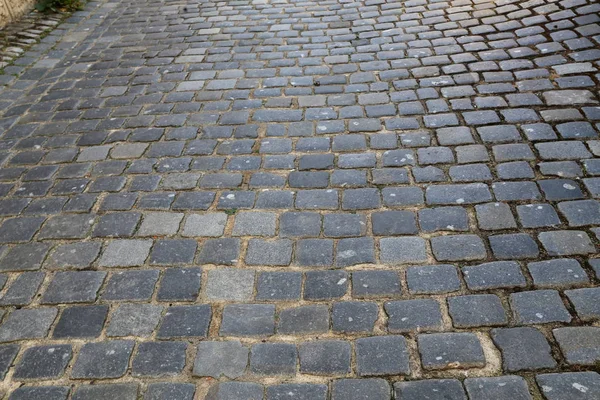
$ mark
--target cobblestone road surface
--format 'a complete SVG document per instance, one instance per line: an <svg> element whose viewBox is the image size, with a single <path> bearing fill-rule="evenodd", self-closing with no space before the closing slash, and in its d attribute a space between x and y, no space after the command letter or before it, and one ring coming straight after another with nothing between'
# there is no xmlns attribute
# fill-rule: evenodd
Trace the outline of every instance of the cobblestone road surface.
<svg viewBox="0 0 600 400"><path fill-rule="evenodd" d="M0 98L0 287L0 386L10 400L191 400L391 400L600 400L600 259L596 259L600 221L600 111L598 95L600 60L600 3L593 0L458 0L358 1L278 0L206 1L111 0L91 2L5 70Z"/></svg>

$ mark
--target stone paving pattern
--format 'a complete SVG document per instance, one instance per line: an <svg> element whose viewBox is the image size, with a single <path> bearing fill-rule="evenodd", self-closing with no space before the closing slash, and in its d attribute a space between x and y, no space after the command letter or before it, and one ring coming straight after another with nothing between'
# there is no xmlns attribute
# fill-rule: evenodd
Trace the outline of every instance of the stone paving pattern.
<svg viewBox="0 0 600 400"><path fill-rule="evenodd" d="M0 99L0 244L0 363L1 387L7 399L282 400L428 399L433 400L600 400L600 260L596 257L600 228L600 112L598 92L600 59L600 3L592 0L364 0L246 0L222 2L182 0L107 0L91 2L26 53L17 65L6 67Z"/></svg>

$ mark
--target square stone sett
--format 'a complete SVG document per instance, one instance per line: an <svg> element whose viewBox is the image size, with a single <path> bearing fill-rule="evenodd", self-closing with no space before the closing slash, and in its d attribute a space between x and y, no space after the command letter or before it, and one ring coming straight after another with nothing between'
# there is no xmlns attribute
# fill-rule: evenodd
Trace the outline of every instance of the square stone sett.
<svg viewBox="0 0 600 400"><path fill-rule="evenodd" d="M313 154L301 155L298 160L298 169L302 171L303 170L321 170L332 169L334 164L334 154L326 153L324 154Z"/></svg>
<svg viewBox="0 0 600 400"><path fill-rule="evenodd" d="M503 288L522 287L526 287L526 280L522 273L521 269L518 263L511 261L500 261L487 263L474 266L464 266L462 270L467 285L470 290L481 290Z"/></svg>
<svg viewBox="0 0 600 400"><path fill-rule="evenodd" d="M576 227L590 225L596 225L600 224L600 202L593 200L581 200L575 201L562 202L558 204L559 211L564 215L567 220L569 225Z"/></svg>
<svg viewBox="0 0 600 400"><path fill-rule="evenodd" d="M234 236L271 236L275 235L276 223L277 216L276 213L268 212L241 212L236 214L232 234Z"/></svg>
<svg viewBox="0 0 600 400"><path fill-rule="evenodd" d="M95 161L101 161L107 158L109 152L112 147L111 145L106 145L102 146L95 146L83 148L80 152L77 160L78 162Z"/></svg>
<svg viewBox="0 0 600 400"><path fill-rule="evenodd" d="M239 341L203 341L198 346L193 369L193 376L210 377L218 379L222 376L226 377L230 379L234 379L244 374L248 363L249 349L241 344Z"/></svg>
<svg viewBox="0 0 600 400"><path fill-rule="evenodd" d="M70 198L63 208L63 212L68 212L77 213L75 212L89 213L94 205L98 197L97 195L84 193L86 194L83 194L72 196Z"/></svg>
<svg viewBox="0 0 600 400"><path fill-rule="evenodd" d="M136 336L143 337L151 335L157 326L162 313L163 307L149 304L129 304L125 303L120 305L113 313L110 323L107 330L107 335L111 337Z"/></svg>
<svg viewBox="0 0 600 400"><path fill-rule="evenodd" d="M291 264L292 246L293 244L291 240L283 239L269 241L260 239L250 239L248 243L248 247L245 259L246 264L251 265L285 266Z"/></svg>
<svg viewBox="0 0 600 400"><path fill-rule="evenodd" d="M222 320L219 332L219 336L261 336L261 337L274 335L275 326L275 305L269 304L229 304L224 307Z"/></svg>
<svg viewBox="0 0 600 400"><path fill-rule="evenodd" d="M277 323L277 332L280 334L296 335L326 333L329 329L329 308L325 305L306 305L280 310L279 317Z"/></svg>
<svg viewBox="0 0 600 400"><path fill-rule="evenodd" d="M430 241L433 253L435 257L438 261L467 261L483 259L487 257L487 252L483 243L479 236L468 234L463 235L457 235L439 236L431 238Z"/></svg>
<svg viewBox="0 0 600 400"><path fill-rule="evenodd" d="M495 345L501 350L503 361L503 369L508 372L531 370L535 370L555 367L557 364L551 354L551 349L545 337L538 329L530 327L518 327L514 328L496 328L491 331L491 335Z"/></svg>
<svg viewBox="0 0 600 400"><path fill-rule="evenodd" d="M122 384L104 384L82 385L77 388L72 398L74 400L99 400L108 399L131 400L136 400L138 393L138 384L128 383L124 383Z"/></svg>
<svg viewBox="0 0 600 400"><path fill-rule="evenodd" d="M74 306L65 308L60 316L56 325L53 331L52 337L56 339L67 338L94 338L100 336L102 329L108 313L108 306L104 305L92 305L90 306Z"/></svg>
<svg viewBox="0 0 600 400"><path fill-rule="evenodd" d="M135 176L131 178L131 182L129 188L130 191L135 192L143 191L144 192L150 192L156 190L160 181L161 181L161 176L150 175L148 176L143 175L139 176Z"/></svg>
<svg viewBox="0 0 600 400"><path fill-rule="evenodd" d="M62 344L64 345L53 345L37 346L29 348L24 352L19 362L16 366L13 378L17 380L37 379L41 380L54 378L58 378L63 375L66 367L72 356L72 352L71 345Z"/></svg>
<svg viewBox="0 0 600 400"><path fill-rule="evenodd" d="M45 304L77 303L94 302L98 292L107 274L106 272L96 271L67 271L63 272L58 272L53 278L42 297L41 302Z"/></svg>
<svg viewBox="0 0 600 400"><path fill-rule="evenodd" d="M517 212L521 223L524 228L539 228L543 227L556 226L561 224L558 215L551 204L529 204L525 205L521 205L517 206Z"/></svg>
<svg viewBox="0 0 600 400"><path fill-rule="evenodd" d="M147 148L149 144L139 143L125 143L123 144L118 144L113 147L110 153L111 157L115 159L127 159L137 158L141 157L144 152Z"/></svg>
<svg viewBox="0 0 600 400"><path fill-rule="evenodd" d="M205 305L196 305L174 306L169 307L163 317L158 331L156 337L162 339L184 337L207 337L208 330L212 314L211 305L203 304Z"/></svg>
<svg viewBox="0 0 600 400"><path fill-rule="evenodd" d="M372 184L380 184L384 185L397 184L409 183L409 178L408 173L406 169L398 168L376 168L371 170L372 180ZM333 174L334 177L339 171L335 170Z"/></svg>
<svg viewBox="0 0 600 400"><path fill-rule="evenodd" d="M422 189L418 187L387 187L382 190L382 194L384 205L391 207L404 207L414 205L420 205L424 204L424 198Z"/></svg>
<svg viewBox="0 0 600 400"><path fill-rule="evenodd" d="M463 207L437 207L435 208L427 208L419 210L418 214L420 229L426 232L445 231L465 231L469 229L468 215Z"/></svg>
<svg viewBox="0 0 600 400"><path fill-rule="evenodd" d="M488 162L490 159L487 148L483 145L473 144L475 145L469 145L459 146L455 148L457 160L458 164L467 164L477 162Z"/></svg>
<svg viewBox="0 0 600 400"><path fill-rule="evenodd" d="M595 365L600 361L600 327L585 326L583 327L566 327L554 329L553 334L557 341L562 353L565 358L567 363L571 365L586 365L590 366Z"/></svg>
<svg viewBox="0 0 600 400"><path fill-rule="evenodd" d="M296 242L295 259L295 264L302 266L331 266L333 262L333 253L334 245L333 240L327 239L301 239Z"/></svg>
<svg viewBox="0 0 600 400"><path fill-rule="evenodd" d="M380 261L385 264L408 263L419 263L426 262L428 258L426 250L426 243L424 239L417 237L400 237L396 238L382 238L379 240L380 254Z"/></svg>
<svg viewBox="0 0 600 400"><path fill-rule="evenodd" d="M426 148L421 148L417 150L418 160L419 165L426 165L437 164L452 163L455 161L454 156L451 149L447 147L430 147Z"/></svg>
<svg viewBox="0 0 600 400"><path fill-rule="evenodd" d="M401 167L411 165L415 165L416 161L414 153L412 150L398 149L400 150L388 150L383 153L381 160L383 167Z"/></svg>
<svg viewBox="0 0 600 400"><path fill-rule="evenodd" d="M516 293L512 293L510 297L516 322L520 324L540 324L554 322L565 322L567 323L571 321L571 316L563 303L558 291L554 290L538 290Z"/></svg>
<svg viewBox="0 0 600 400"><path fill-rule="evenodd" d="M250 371L255 374L262 375L296 375L296 369L297 350L295 344L283 343L260 343L252 345L250 356Z"/></svg>
<svg viewBox="0 0 600 400"><path fill-rule="evenodd" d="M272 191L259 192L255 207L257 209L284 209L293 208L294 197L294 193L290 191L280 191L270 190Z"/></svg>
<svg viewBox="0 0 600 400"><path fill-rule="evenodd" d="M329 172L325 171L313 171L309 172L303 171L291 171L288 177L288 181L289 187L294 188L326 188L329 183Z"/></svg>
<svg viewBox="0 0 600 400"><path fill-rule="evenodd" d="M489 181L493 179L491 172L488 166L484 164L471 164L467 165L463 165L455 166L450 167L449 172L452 181L457 182Z"/></svg>
<svg viewBox="0 0 600 400"><path fill-rule="evenodd" d="M98 177L89 185L88 189L88 193L114 192L119 192L124 186L126 182L126 178L122 176L106 176L104 177Z"/></svg>
<svg viewBox="0 0 600 400"><path fill-rule="evenodd" d="M373 234L376 235L387 236L409 234L417 234L418 232L415 213L410 211L384 211L380 212L371 213L372 226Z"/></svg>
<svg viewBox="0 0 600 400"><path fill-rule="evenodd" d="M153 243L152 240L113 240L107 245L99 261L99 266L112 267L116 267L120 266L124 267L144 265Z"/></svg>
<svg viewBox="0 0 600 400"><path fill-rule="evenodd" d="M269 386L266 391L267 399L270 400L283 400L291 398L298 400L326 400L328 390L327 385L321 384L317 384L297 383L299 384L290 383L288 384L284 384Z"/></svg>
<svg viewBox="0 0 600 400"><path fill-rule="evenodd" d="M39 239L81 239L87 236L91 227L94 222L96 216L89 214L82 214L78 215L60 215L52 217L44 224L38 236Z"/></svg>
<svg viewBox="0 0 600 400"><path fill-rule="evenodd" d="M473 333L436 333L432 334L422 334L417 336L417 340L422 363L425 369L431 370L451 368L459 368L484 367L486 362L481 344L477 336Z"/></svg>
<svg viewBox="0 0 600 400"><path fill-rule="evenodd" d="M342 297L346 293L348 285L348 276L346 272L342 271L310 271L306 273L306 277L304 291L304 298L308 300L320 300L338 298Z"/></svg>
<svg viewBox="0 0 600 400"><path fill-rule="evenodd" d="M241 209L249 209L253 207L255 201L256 193L252 191L241 191L231 192L225 191L219 196L217 205L217 209L221 210L225 210L232 209L230 210Z"/></svg>
<svg viewBox="0 0 600 400"><path fill-rule="evenodd" d="M280 220L279 233L280 237L315 237L319 235L321 230L321 221L322 217L319 213L311 212L285 212L280 215Z"/></svg>
<svg viewBox="0 0 600 400"><path fill-rule="evenodd" d="M472 378L465 379L464 384L467 392L470 399L475 400L500 400L504 399L523 400L532 400L526 380L520 376L512 375L507 376Z"/></svg>
<svg viewBox="0 0 600 400"><path fill-rule="evenodd" d="M540 200L542 197L537 187L534 182L523 181L521 182L497 182L492 184L492 189L497 200L502 201L525 201Z"/></svg>
<svg viewBox="0 0 600 400"><path fill-rule="evenodd" d="M580 255L584 255L596 252L596 248L585 231L568 231L564 230L562 231L557 231L543 232L539 233L538 238L549 256L559 256Z"/></svg>
<svg viewBox="0 0 600 400"><path fill-rule="evenodd" d="M475 209L476 209L478 224L481 229L488 230L499 230L516 228L516 223L509 206L505 203L488 203L486 204L476 205Z"/></svg>
<svg viewBox="0 0 600 400"><path fill-rule="evenodd" d="M190 267L192 268L168 268L163 272L157 296L158 301L194 301L198 296L201 286L202 268Z"/></svg>
<svg viewBox="0 0 600 400"><path fill-rule="evenodd" d="M541 374L536 376L536 380L544 396L549 400L573 399L592 400L600 396L600 373L591 372L573 372L557 373Z"/></svg>
<svg viewBox="0 0 600 400"><path fill-rule="evenodd" d="M230 268L222 268L208 271L208 275L206 287L206 296L212 300L232 300L239 301L248 300L252 298L255 276L255 271L253 270Z"/></svg>
<svg viewBox="0 0 600 400"><path fill-rule="evenodd" d="M595 320L600 318L600 288L581 288L583 289L565 290L565 294L573 305L578 316L581 320L586 321Z"/></svg>
<svg viewBox="0 0 600 400"><path fill-rule="evenodd" d="M222 382L214 385L210 388L204 400L247 400L262 399L264 396L264 388L261 384L246 382Z"/></svg>
<svg viewBox="0 0 600 400"><path fill-rule="evenodd" d="M390 385L383 379L371 378L373 379L341 379L333 381L332 392L332 400L358 400L367 398L375 400L391 400Z"/></svg>
<svg viewBox="0 0 600 400"><path fill-rule="evenodd" d="M207 210L212 204L214 200L215 196L215 192L184 192L178 194L175 200L172 205L172 210Z"/></svg>
<svg viewBox="0 0 600 400"><path fill-rule="evenodd" d="M586 273L577 260L573 259L556 259L529 263L528 268L531 274L536 287L566 287L580 285L589 282L589 280Z"/></svg>
<svg viewBox="0 0 600 400"><path fill-rule="evenodd" d="M16 217L18 218L6 219L0 227L0 243L12 243L29 242L41 226L45 219L45 217Z"/></svg>
<svg viewBox="0 0 600 400"><path fill-rule="evenodd" d="M517 179L533 179L535 175L533 170L528 162L522 161L516 161L514 162L509 162L498 164L496 166L496 170L499 178L508 180Z"/></svg>
<svg viewBox="0 0 600 400"><path fill-rule="evenodd" d="M302 275L300 272L264 272L259 274L257 282L257 289L256 300L299 300L301 295Z"/></svg>
<svg viewBox="0 0 600 400"><path fill-rule="evenodd" d="M227 214L223 213L209 213L205 214L190 214L187 218L181 234L186 237L204 237L202 236L215 237L222 236L227 222Z"/></svg>
<svg viewBox="0 0 600 400"><path fill-rule="evenodd" d="M256 172L252 174L250 179L249 186L251 188L281 188L285 185L286 179L285 177L273 173L265 172Z"/></svg>
<svg viewBox="0 0 600 400"><path fill-rule="evenodd" d="M203 176L200 182L200 188L219 189L233 189L238 187L241 185L243 177L242 174L234 173L211 173Z"/></svg>
<svg viewBox="0 0 600 400"><path fill-rule="evenodd" d="M197 243L195 240L187 239L162 239L156 241L152 250L149 260L151 264L160 265L187 264L192 262L196 251Z"/></svg>
<svg viewBox="0 0 600 400"><path fill-rule="evenodd" d="M357 374L361 376L409 375L410 371L409 358L406 339L402 336L388 335L390 336L377 336L357 339L355 343L356 354Z"/></svg>
<svg viewBox="0 0 600 400"><path fill-rule="evenodd" d="M547 180L540 180L538 183L547 200L551 201L572 200L580 199L585 197L578 183L573 180L567 179L549 179Z"/></svg>
<svg viewBox="0 0 600 400"><path fill-rule="evenodd" d="M338 191L333 189L318 189L314 190L299 190L296 194L296 198L295 205L297 209L307 209L311 210L316 209L325 209L334 210L338 208Z"/></svg>
<svg viewBox="0 0 600 400"><path fill-rule="evenodd" d="M111 275L103 292L102 299L112 301L127 300L132 301L149 300L152 296L159 274L159 270L137 270L133 271L116 272Z"/></svg>
<svg viewBox="0 0 600 400"><path fill-rule="evenodd" d="M212 239L206 240L202 246L198 260L202 264L233 265L237 263L240 251L240 240L236 238L221 238L219 239Z"/></svg>
<svg viewBox="0 0 600 400"><path fill-rule="evenodd" d="M461 285L456 268L451 265L433 265L431 266L423 266L409 267L406 272L406 278L408 286L410 292L414 294L441 293L446 293L456 291L460 289Z"/></svg>
<svg viewBox="0 0 600 400"><path fill-rule="evenodd" d="M37 292L45 277L45 272L24 272L19 274L8 289L0 299L0 305L8 305L23 306L30 303Z"/></svg>
<svg viewBox="0 0 600 400"><path fill-rule="evenodd" d="M507 324L507 317L501 301L496 295L488 294L470 295L451 297L447 299L448 302L449 312L453 322L453 326L459 328L465 328L481 326L495 326Z"/></svg>
<svg viewBox="0 0 600 400"><path fill-rule="evenodd" d="M351 372L351 348L350 343L339 340L316 340L314 341L306 342L299 344L300 372L313 375L345 375Z"/></svg>
<svg viewBox="0 0 600 400"><path fill-rule="evenodd" d="M107 341L84 344L79 353L74 364L71 376L76 379L96 379L119 378L125 374L129 364L129 360L133 350L134 342L127 340L114 340L112 341Z"/></svg>
<svg viewBox="0 0 600 400"><path fill-rule="evenodd" d="M361 214L352 214L335 213L331 214L325 214L324 217L323 228L325 236L332 237L342 237L363 236L366 232L366 216Z"/></svg>
<svg viewBox="0 0 600 400"><path fill-rule="evenodd" d="M128 237L132 236L141 218L141 213L137 212L123 212L119 213L110 213L99 217L98 222L95 226L91 236L95 237Z"/></svg>
<svg viewBox="0 0 600 400"><path fill-rule="evenodd" d="M337 302L333 303L332 312L332 323L333 331L345 333L368 333L373 331L375 323L378 317L378 307L376 303L368 302L349 301L345 302Z"/></svg>
<svg viewBox="0 0 600 400"><path fill-rule="evenodd" d="M395 271L356 271L352 273L352 296L355 298L368 298L393 297L399 296L401 292L400 275Z"/></svg>
<svg viewBox="0 0 600 400"><path fill-rule="evenodd" d="M473 183L469 184L441 185L432 185L427 187L426 192L426 198L427 204L453 205L460 204L473 204L486 202L492 199L487 185L482 183Z"/></svg>
<svg viewBox="0 0 600 400"><path fill-rule="evenodd" d="M195 385L191 383L180 383L161 382L149 384L144 396L144 400L193 400L196 389Z"/></svg>
<svg viewBox="0 0 600 400"><path fill-rule="evenodd" d="M14 193L14 196L27 197L38 197L45 196L48 192L52 186L52 181L42 181L38 182L25 182L20 184L18 188ZM2 197L5 197L8 193L12 186L11 184L4 184L0 186ZM53 190L53 194L61 194L63 193L58 193L55 185L55 189ZM80 186L81 191L83 191L83 187Z"/></svg>
<svg viewBox="0 0 600 400"><path fill-rule="evenodd" d="M538 245L528 234L522 233L518 233L516 234L508 234L492 236L488 237L494 256L498 259L515 259L534 258L538 257L539 253Z"/></svg>
<svg viewBox="0 0 600 400"><path fill-rule="evenodd" d="M347 134L341 135L334 136L332 143L332 151L336 152L357 151L366 150L366 136L361 134Z"/></svg>
<svg viewBox="0 0 600 400"><path fill-rule="evenodd" d="M13 391L9 398L11 400L66 400L69 394L70 388L67 386L21 386Z"/></svg>
<svg viewBox="0 0 600 400"><path fill-rule="evenodd" d="M143 220L137 233L138 236L159 236L174 235L179 229L180 223L183 218L184 214L180 213L152 212L144 215Z"/></svg>
<svg viewBox="0 0 600 400"><path fill-rule="evenodd" d="M440 330L442 326L442 317L439 303L433 299L418 299L414 300L392 301L384 303L384 309L388 316L388 331L392 333L400 333L414 331Z"/></svg>
<svg viewBox="0 0 600 400"><path fill-rule="evenodd" d="M374 239L367 237L355 238L342 239L338 242L336 258L336 267L342 267L375 262L374 245Z"/></svg>
<svg viewBox="0 0 600 400"><path fill-rule="evenodd" d="M355 210L374 209L380 207L381 201L379 190L374 188L364 188L362 189L348 189L343 191L342 209L347 210Z"/></svg>
<svg viewBox="0 0 600 400"><path fill-rule="evenodd" d="M126 211L131 209L137 200L139 194L135 193L115 193L111 194L107 194L100 206L99 211Z"/></svg>
<svg viewBox="0 0 600 400"><path fill-rule="evenodd" d="M185 365L187 343L183 342L170 341L168 342L144 342L139 344L132 363L132 376L150 376L154 377L161 376L170 376L178 374L182 371Z"/></svg>

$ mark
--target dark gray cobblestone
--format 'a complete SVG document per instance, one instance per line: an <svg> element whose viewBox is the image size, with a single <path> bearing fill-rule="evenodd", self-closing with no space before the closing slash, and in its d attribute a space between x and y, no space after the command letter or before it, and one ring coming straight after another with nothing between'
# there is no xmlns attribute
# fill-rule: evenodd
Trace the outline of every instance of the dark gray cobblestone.
<svg viewBox="0 0 600 400"><path fill-rule="evenodd" d="M593 371L600 359L597 244L600 236L600 102L600 10L594 1L498 1L363 0L352 3L326 0L209 2L94 0L47 35L0 73L0 296L0 373L5 383L0 390L9 399L333 399L600 399L600 377Z"/></svg>

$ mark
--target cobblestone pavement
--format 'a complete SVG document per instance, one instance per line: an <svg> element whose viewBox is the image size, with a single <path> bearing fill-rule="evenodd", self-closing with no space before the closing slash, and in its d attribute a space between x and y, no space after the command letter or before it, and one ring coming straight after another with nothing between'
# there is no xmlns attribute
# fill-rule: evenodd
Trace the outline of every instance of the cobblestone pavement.
<svg viewBox="0 0 600 400"><path fill-rule="evenodd" d="M600 58L600 3L594 0L422 0L392 1L249 0L218 2L186 0L109 0L92 2L25 54L17 65L6 67L0 99L0 214L1 272L0 385L7 399L224 400L406 400L600 400L600 259L595 258L600 232L600 112L598 93Z"/></svg>

